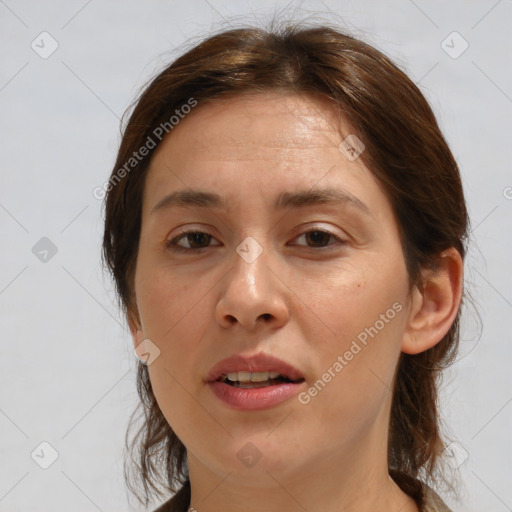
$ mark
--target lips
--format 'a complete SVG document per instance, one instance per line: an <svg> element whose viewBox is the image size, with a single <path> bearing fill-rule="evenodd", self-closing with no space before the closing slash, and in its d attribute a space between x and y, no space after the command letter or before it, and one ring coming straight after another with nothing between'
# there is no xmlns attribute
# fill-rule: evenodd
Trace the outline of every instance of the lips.
<svg viewBox="0 0 512 512"><path fill-rule="evenodd" d="M224 406L234 410L249 412L264 410L284 404L299 393L306 385L304 377L300 370L282 360L267 354L260 353L252 356L237 355L223 360L216 364L207 374L206 383L213 394Z"/></svg>
<svg viewBox="0 0 512 512"><path fill-rule="evenodd" d="M291 381L299 381L304 380L304 376L297 368L286 362L273 356L266 354L259 354L251 356L244 356L239 354L223 360L213 366L208 373L206 377L206 382L212 382L219 381L231 373L242 372L258 373L259 372L278 372L280 376Z"/></svg>

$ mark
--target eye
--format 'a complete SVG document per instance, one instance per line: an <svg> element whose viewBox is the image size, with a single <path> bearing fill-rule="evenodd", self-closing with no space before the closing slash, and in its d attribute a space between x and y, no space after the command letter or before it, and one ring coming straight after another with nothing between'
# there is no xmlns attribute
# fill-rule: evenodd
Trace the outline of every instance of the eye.
<svg viewBox="0 0 512 512"><path fill-rule="evenodd" d="M305 232L298 236L295 240L302 239L300 238L305 237L306 242L310 242L314 245L308 247L313 248L322 248L331 245L336 245L333 243L328 243L329 239L333 239L340 244L347 243L337 236L327 231L316 229Z"/></svg>
<svg viewBox="0 0 512 512"><path fill-rule="evenodd" d="M197 253L208 247L211 240L216 240L210 234L197 230L193 231L188 231L181 234L173 239L166 242L166 246L170 249L177 252ZM187 246L189 247L178 244L182 240L189 245Z"/></svg>
<svg viewBox="0 0 512 512"><path fill-rule="evenodd" d="M215 239L211 234L197 230L184 232L171 240L166 241L166 246L173 251L192 254L201 252L210 246L210 242ZM308 245L309 248L321 248L332 245L346 243L345 241L330 232L318 229L314 229L306 232L295 238L296 241L304 236L307 243L311 243L314 245ZM328 243L331 238L336 241L333 243ZM183 241L186 245L182 245Z"/></svg>

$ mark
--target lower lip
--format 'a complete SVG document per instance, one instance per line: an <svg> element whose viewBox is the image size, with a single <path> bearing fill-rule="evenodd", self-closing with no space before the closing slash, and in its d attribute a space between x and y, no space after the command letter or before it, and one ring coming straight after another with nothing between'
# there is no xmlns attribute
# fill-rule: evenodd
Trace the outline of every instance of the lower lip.
<svg viewBox="0 0 512 512"><path fill-rule="evenodd" d="M212 391L219 399L232 408L240 410L258 410L270 408L298 394L298 393L304 382L296 383L285 383L257 388L241 388L232 386L219 381L208 383Z"/></svg>

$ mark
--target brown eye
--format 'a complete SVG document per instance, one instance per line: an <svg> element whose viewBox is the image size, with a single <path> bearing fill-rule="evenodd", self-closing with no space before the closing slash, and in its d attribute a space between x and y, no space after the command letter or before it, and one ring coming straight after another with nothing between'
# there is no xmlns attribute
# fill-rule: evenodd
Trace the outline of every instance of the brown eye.
<svg viewBox="0 0 512 512"><path fill-rule="evenodd" d="M337 242L341 244L345 243L344 241L335 235L327 231L319 230L315 229L304 233L300 235L297 238L305 237L306 242L308 247L313 248L321 248L326 247L330 245L335 245L332 243L328 243L331 238Z"/></svg>
<svg viewBox="0 0 512 512"><path fill-rule="evenodd" d="M305 234L306 240L312 242L314 246L323 246L328 245L328 242L332 235L329 233L322 231L311 231Z"/></svg>
<svg viewBox="0 0 512 512"><path fill-rule="evenodd" d="M198 252L210 246L210 241L215 239L210 234L200 231L187 231L171 240L166 242L167 247L178 252L187 252L191 253ZM184 246L180 243L184 240L187 245Z"/></svg>

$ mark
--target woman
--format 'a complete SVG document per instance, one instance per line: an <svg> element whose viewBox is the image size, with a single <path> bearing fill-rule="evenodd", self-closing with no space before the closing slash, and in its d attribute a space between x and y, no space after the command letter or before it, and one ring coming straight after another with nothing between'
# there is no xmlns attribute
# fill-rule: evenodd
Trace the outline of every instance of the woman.
<svg viewBox="0 0 512 512"><path fill-rule="evenodd" d="M174 495L158 511L399 511L403 512L449 510L427 484L435 483L443 450L437 407L438 374L456 356L468 220L458 168L425 98L405 74L376 49L331 27L272 29L238 29L217 34L185 53L156 77L140 96L127 124L107 190L103 256L114 277L139 358L138 387L145 419L133 442L133 457L148 505L150 495Z"/></svg>

